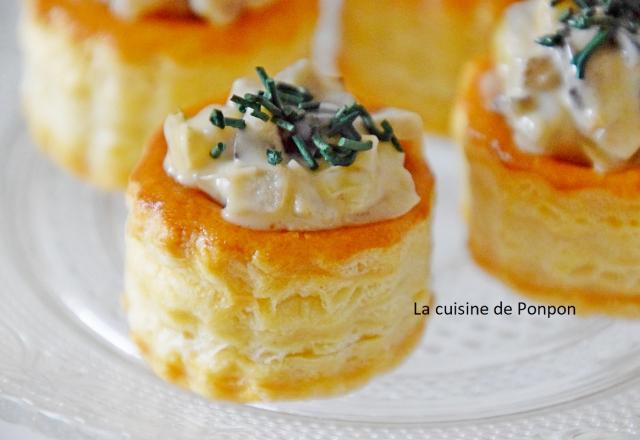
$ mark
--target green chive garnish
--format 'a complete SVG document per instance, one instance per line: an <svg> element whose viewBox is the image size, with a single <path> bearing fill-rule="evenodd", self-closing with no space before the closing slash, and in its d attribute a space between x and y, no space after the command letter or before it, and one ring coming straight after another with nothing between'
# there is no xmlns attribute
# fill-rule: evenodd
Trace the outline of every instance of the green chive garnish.
<svg viewBox="0 0 640 440"><path fill-rule="evenodd" d="M315 101L310 101L306 102L303 102L298 105L298 109L299 108L306 110L316 110L320 107L320 103Z"/></svg>
<svg viewBox="0 0 640 440"><path fill-rule="evenodd" d="M230 100L238 105L239 112L245 113L248 107L256 111L260 111L260 105L259 101L250 100L245 98L243 98L237 95L233 95Z"/></svg>
<svg viewBox="0 0 640 440"><path fill-rule="evenodd" d="M280 164L282 161L282 153L279 151L271 149L267 149L266 153L267 157L267 161L269 164L274 166Z"/></svg>
<svg viewBox="0 0 640 440"><path fill-rule="evenodd" d="M597 32L582 49L578 50L573 58L572 63L576 69L576 74L579 79L585 79L586 65L596 51L608 44L618 44L615 35L622 30L636 36L640 25L640 2L636 0L550 0L550 6L555 7L570 1L574 4L564 11L559 18L560 28L556 33L545 35L536 39L536 43L549 47L563 47L574 30L585 30L597 28Z"/></svg>
<svg viewBox="0 0 640 440"><path fill-rule="evenodd" d="M269 100L266 97L262 96L263 97L259 97L261 105L265 107L272 115L277 116L281 116L283 113L283 111Z"/></svg>
<svg viewBox="0 0 640 440"><path fill-rule="evenodd" d="M402 146L398 139L395 135L393 135L390 140L392 144L395 148L397 151L402 152L404 151Z"/></svg>
<svg viewBox="0 0 640 440"><path fill-rule="evenodd" d="M218 144L211 149L209 155L214 159L218 159L225 149L225 144L221 142L218 143Z"/></svg>
<svg viewBox="0 0 640 440"><path fill-rule="evenodd" d="M380 139L382 140L391 142L394 147L397 151L402 152L403 149L399 141L395 135L393 129L391 125L386 119L381 122L381 126L383 129L383 137Z"/></svg>
<svg viewBox="0 0 640 440"><path fill-rule="evenodd" d="M297 135L293 135L292 139L303 159L306 163L309 169L314 170L318 168L318 164L317 163L309 151L303 139Z"/></svg>
<svg viewBox="0 0 640 440"><path fill-rule="evenodd" d="M350 139L343 137L341 137L338 142L338 146L350 150L357 151L361 151L370 150L373 145L373 141L365 141L363 142Z"/></svg>
<svg viewBox="0 0 640 440"><path fill-rule="evenodd" d="M254 103L261 103L261 96L256 95L251 93L246 93L244 96L244 100L248 102Z"/></svg>
<svg viewBox="0 0 640 440"><path fill-rule="evenodd" d="M243 119L233 118L229 118L225 117L224 120L224 125L240 129L244 129L246 127L246 123Z"/></svg>
<svg viewBox="0 0 640 440"><path fill-rule="evenodd" d="M314 98L311 93L303 87L281 82L278 82L277 86L280 91L287 94L296 96L300 97L304 101L309 101Z"/></svg>
<svg viewBox="0 0 640 440"><path fill-rule="evenodd" d="M280 109L282 109L282 104L279 95L279 93L276 87L275 82L272 78L267 78L265 83L265 98L271 101L274 105Z"/></svg>
<svg viewBox="0 0 640 440"><path fill-rule="evenodd" d="M284 92L279 92L279 96L281 100L285 103L299 105L297 104L301 104L304 102L304 98L300 95L296 95Z"/></svg>
<svg viewBox="0 0 640 440"><path fill-rule="evenodd" d="M291 132L294 130L295 126L294 124L290 122L283 119L277 118L272 118L272 121L279 127L289 132Z"/></svg>
<svg viewBox="0 0 640 440"><path fill-rule="evenodd" d="M562 23L567 23L568 21L572 16L574 12L575 11L571 8L570 8L566 10L560 15L559 20Z"/></svg>
<svg viewBox="0 0 640 440"><path fill-rule="evenodd" d="M361 119L366 128L369 133L377 137L382 140L386 140L384 137L384 133L375 126L375 123L372 117L366 109L361 108Z"/></svg>
<svg viewBox="0 0 640 440"><path fill-rule="evenodd" d="M312 140L316 147L321 151L328 151L332 146L323 139L317 131L318 130L314 130L314 132L312 135Z"/></svg>
<svg viewBox="0 0 640 440"><path fill-rule="evenodd" d="M264 68L260 66L259 65L256 69L258 75L265 89L267 89L267 81L269 77Z"/></svg>
<svg viewBox="0 0 640 440"><path fill-rule="evenodd" d="M218 109L214 109L210 117L210 121L213 125L223 129L227 126L242 129L246 127L244 120L236 118L230 118L224 117L223 113Z"/></svg>
<svg viewBox="0 0 640 440"><path fill-rule="evenodd" d="M287 107L284 109L284 113L285 117L295 122L299 121L299 120L303 119L306 114L306 111L302 109L298 109L295 107Z"/></svg>
<svg viewBox="0 0 640 440"><path fill-rule="evenodd" d="M321 105L306 88L278 81L268 75L264 68L257 66L256 71L265 89L254 93L245 93L243 97L234 94L229 100L238 107L239 112L245 113L250 110L249 115L257 118L266 123L272 123L285 132L281 134L286 147L294 151L284 151L290 155L298 156L309 169L314 170L319 166L315 158L322 159L334 166L349 166L354 162L358 153L372 148L373 143L369 141L362 141L362 136L353 124L360 117L368 133L375 135L383 142L391 142L396 149L403 151L389 122L385 120L378 127L369 113L362 105L355 103L341 107L329 120L325 114L314 116L319 110ZM239 129L246 129L245 119L225 117L222 111L215 109L210 116L211 124L223 129L228 126ZM276 165L282 162L284 152L269 147L266 152L268 164ZM219 158L225 148L224 143L220 143L209 151L212 158ZM336 145L335 138L339 138Z"/></svg>
<svg viewBox="0 0 640 440"><path fill-rule="evenodd" d="M560 46L564 44L564 38L557 34L549 34L543 36L536 39L536 42L541 45L549 47Z"/></svg>
<svg viewBox="0 0 640 440"><path fill-rule="evenodd" d="M335 166L349 166L353 164L355 160L357 155L357 151L349 151L345 153L337 153L331 158L330 163Z"/></svg>
<svg viewBox="0 0 640 440"><path fill-rule="evenodd" d="M331 122L331 127L329 131L328 135L334 135L340 132L343 127L351 126L358 117L361 116L361 107L355 104L353 105L344 107L339 110L334 117Z"/></svg>
<svg viewBox="0 0 640 440"><path fill-rule="evenodd" d="M573 57L572 64L576 67L578 79L584 79L586 68L586 63L598 48L606 42L610 35L611 30L605 29L601 29L587 45Z"/></svg>
<svg viewBox="0 0 640 440"><path fill-rule="evenodd" d="M251 110L253 111L249 114L252 116L262 120L266 122L269 121L270 117L268 114L258 110Z"/></svg>
<svg viewBox="0 0 640 440"><path fill-rule="evenodd" d="M210 117L210 121L213 125L223 129L225 128L225 119L223 113L218 109L214 109Z"/></svg>
<svg viewBox="0 0 640 440"><path fill-rule="evenodd" d="M248 102L244 99L237 95L233 95L230 100L235 103L239 105L239 111L240 111L244 113L246 110Z"/></svg>
<svg viewBox="0 0 640 440"><path fill-rule="evenodd" d="M347 138L359 141L363 138L362 137L358 131L352 126L354 125L346 125L340 128L340 134Z"/></svg>

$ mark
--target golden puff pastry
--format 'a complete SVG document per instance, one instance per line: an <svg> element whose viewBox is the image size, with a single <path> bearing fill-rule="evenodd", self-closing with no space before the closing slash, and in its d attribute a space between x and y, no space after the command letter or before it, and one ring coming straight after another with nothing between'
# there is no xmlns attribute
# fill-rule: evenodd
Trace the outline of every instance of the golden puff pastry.
<svg viewBox="0 0 640 440"><path fill-rule="evenodd" d="M110 189L122 188L141 153L143 142L170 111L197 103L204 97L223 97L235 78L249 72L257 63L276 71L308 53L318 14L316 0L278 0L258 9L248 11L227 26L219 26L191 16L158 14L127 21L109 12L107 5L98 0L25 0L21 29L21 37L25 63L23 86L23 98L28 124L37 143L60 165L97 186Z"/></svg>
<svg viewBox="0 0 640 440"><path fill-rule="evenodd" d="M608 313L635 317L640 314L640 172L637 167L615 172L599 173L590 167L571 163L548 156L522 152L514 142L512 131L502 115L487 108L481 89L484 76L492 67L488 61L476 61L467 71L457 109L457 136L464 149L468 166L468 210L470 250L479 264L528 295L549 302L576 305L578 313Z"/></svg>
<svg viewBox="0 0 640 440"><path fill-rule="evenodd" d="M349 0L344 3L342 22L342 43L339 55L339 66L348 88L364 103L373 107L388 105L411 110L422 116L426 130L445 134L448 132L450 114L460 71L464 63L477 54L488 49L490 41L488 37L503 9L515 0L378 0Z"/></svg>
<svg viewBox="0 0 640 440"><path fill-rule="evenodd" d="M287 399L332 395L364 384L373 375L389 369L405 358L421 337L425 318L413 315L413 303L429 304L430 224L434 181L422 157L419 145L403 143L407 152L405 165L414 178L421 201L402 217L359 226L315 231L281 231L248 229L226 221L221 215L222 207L202 192L178 184L162 168L168 145L160 132L153 137L130 182L128 190L129 217L126 232L126 303L131 332L146 359L160 376L209 397L240 401Z"/></svg>

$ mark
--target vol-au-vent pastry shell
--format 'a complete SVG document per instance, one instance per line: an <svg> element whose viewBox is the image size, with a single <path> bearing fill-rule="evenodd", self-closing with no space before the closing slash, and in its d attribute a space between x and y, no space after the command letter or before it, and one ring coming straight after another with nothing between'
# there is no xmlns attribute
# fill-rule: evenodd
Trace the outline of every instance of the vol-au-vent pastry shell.
<svg viewBox="0 0 640 440"><path fill-rule="evenodd" d="M109 12L107 5L97 0L25 0L21 23L21 38L24 55L23 99L29 128L40 147L58 163L75 174L101 187L120 188L125 186L129 175L139 157L145 140L170 112L199 103L206 97L225 97L233 80L251 72L256 63L276 72L308 53L318 13L316 0L278 0L260 9L248 10L228 26L217 26L196 18L180 16L152 16L136 20L125 20Z"/></svg>
<svg viewBox="0 0 640 440"><path fill-rule="evenodd" d="M421 116L428 131L448 134L450 115L455 97L459 76L464 65L469 59L487 50L491 41L488 37L505 7L515 1L511 0L349 0L344 2L342 17L342 40L337 60L348 89L361 101L371 107L391 106L414 111Z"/></svg>
<svg viewBox="0 0 640 440"><path fill-rule="evenodd" d="M132 336L155 371L161 376L210 397L242 401L298 398L338 394L363 384L372 375L387 370L402 360L420 338L425 319L413 315L413 303L427 304L432 300L428 287L431 243L430 233L433 181L417 144L405 143L407 169L412 173L421 202L400 218L358 226L316 231L265 231L249 229L223 220L222 207L201 191L180 185L162 169L167 146L161 133L155 134L131 179L128 194L130 212L126 233L126 304Z"/></svg>
<svg viewBox="0 0 640 440"><path fill-rule="evenodd" d="M388 136L420 140L422 136L422 125L418 115L397 109L385 109L371 113L360 109L350 94L345 91L337 78L319 74L308 60L300 60L273 77L281 87L303 88L312 107L296 120L291 115L299 109L291 104L284 104L297 136L310 147L322 146L311 165L302 158L295 144L272 119L253 116L253 110L242 112L238 107L244 97L259 97L261 81L249 77L235 81L225 105L209 104L190 117L181 112L168 116L163 126L168 149L164 165L166 172L183 185L200 189L224 207L222 213L224 220L252 229L309 230L332 229L344 226L371 223L405 215L419 200L412 177L404 165L405 155ZM341 128L361 150L347 150L340 166L331 164L337 162L335 148L323 143L331 127L331 115L346 115L346 122L354 111L364 112L360 120L352 122L353 131ZM217 112L236 121L243 128L215 125L210 121ZM375 133L364 123L370 119L370 126L387 126L393 135L385 135L384 131ZM276 166L267 157L275 154L279 157ZM223 148L212 157L212 146ZM333 137L334 146L341 140ZM315 167L311 173L307 166Z"/></svg>
<svg viewBox="0 0 640 440"><path fill-rule="evenodd" d="M640 180L640 168L635 167L622 171L601 173L587 166L578 165L548 156L522 152L515 143L512 132L503 116L487 107L482 87L492 67L490 62L481 60L473 63L466 73L457 110L457 136L464 149L468 166L468 200L469 244L473 255L480 264L526 293L551 302L576 305L579 313L607 313L636 316L640 313Z"/></svg>
<svg viewBox="0 0 640 440"><path fill-rule="evenodd" d="M493 52L495 89L487 99L503 114L514 134L516 145L523 151L550 156L583 165L589 165L599 171L606 172L639 166L640 136L640 40L635 33L622 28L610 31L609 41L591 53L578 70L575 60L579 52L587 47L597 33L595 26L565 30L560 20L563 13L563 5L553 6L546 0L527 0L515 4L507 10L496 34ZM562 45L545 45L537 42L541 36L553 34L562 28L563 41ZM591 20L607 20L602 8L594 8L592 13L599 14ZM622 13L629 6L621 6L617 9Z"/></svg>

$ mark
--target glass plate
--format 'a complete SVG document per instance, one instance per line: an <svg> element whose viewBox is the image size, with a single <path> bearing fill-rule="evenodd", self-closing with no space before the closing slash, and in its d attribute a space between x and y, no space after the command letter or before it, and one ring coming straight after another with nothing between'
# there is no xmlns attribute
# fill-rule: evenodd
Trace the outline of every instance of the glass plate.
<svg viewBox="0 0 640 440"><path fill-rule="evenodd" d="M124 204L121 194L102 194L64 175L39 154L29 140L20 117L17 89L19 59L14 39L16 10L15 2L1 2L0 52L2 109L0 120L0 417L7 421L26 425L56 438L137 439L179 438L183 440L209 438L240 439L520 439L563 440L638 439L640 435L640 325L635 322L595 318L522 316L502 317L431 317L424 342L398 370L375 379L363 389L339 398L313 401L240 405L208 401L164 383L149 372L129 340L121 307ZM441 304L466 303L493 305L501 301L512 305L523 300L477 268L465 249L465 231L459 211L461 161L457 149L446 140L428 138L427 153L437 176L438 190L435 224L434 289Z"/></svg>

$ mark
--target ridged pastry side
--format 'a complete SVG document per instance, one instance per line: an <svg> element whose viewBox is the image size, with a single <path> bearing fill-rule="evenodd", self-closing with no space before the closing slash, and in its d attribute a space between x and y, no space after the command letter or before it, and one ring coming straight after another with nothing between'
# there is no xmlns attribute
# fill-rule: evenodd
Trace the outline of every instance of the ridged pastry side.
<svg viewBox="0 0 640 440"><path fill-rule="evenodd" d="M128 193L130 212L126 232L126 274L125 299L132 336L157 374L208 397L240 401L271 400L324 396L344 392L365 383L371 376L389 369L404 359L421 337L425 319L413 314L413 303L428 304L431 300L429 284L431 244L430 223L433 181L419 153L412 161L414 176L423 179L417 188L423 200L412 211L397 219L356 227L311 232L255 231L228 223L220 215L221 207L201 192L181 186L164 173L161 162L167 147L159 133L133 174Z"/></svg>
<svg viewBox="0 0 640 440"><path fill-rule="evenodd" d="M490 34L504 8L515 0L350 0L344 2L342 22L342 44L339 56L339 65L348 89L366 104L373 107L390 106L408 109L420 114L428 131L447 133L449 129L449 120L460 72L465 62L488 48L490 43Z"/></svg>
<svg viewBox="0 0 640 440"><path fill-rule="evenodd" d="M464 146L468 169L468 190L469 246L476 260L491 272L535 298L549 302L576 305L578 313L607 313L630 316L640 316L640 169L635 169L616 173L600 174L588 168L556 160L550 157L532 155L520 152L514 143L509 127L500 115L487 109L479 92L481 77L489 67L486 62L477 62L469 69L458 108L458 136Z"/></svg>
<svg viewBox="0 0 640 440"><path fill-rule="evenodd" d="M127 312L133 338L156 373L168 380L182 385L208 397L242 401L267 400L329 395L344 392L363 384L370 376L393 367L404 358L420 338L425 319L412 315L413 303L429 304L430 296L427 290L429 224L426 220L417 225L401 242L387 249L372 250L326 268L325 276L290 276L275 274L267 261L244 263L228 260L226 270L219 270L219 265L202 255L179 260L143 237L135 237L135 225L129 227L127 238L127 264L126 293Z"/></svg>
<svg viewBox="0 0 640 440"><path fill-rule="evenodd" d="M28 124L37 143L60 165L96 185L108 189L123 188L140 154L145 140L169 112L198 103L207 98L225 96L235 78L249 74L256 65L263 65L271 71L278 71L308 53L317 15L315 2L306 0L293 7L291 0L282 0L270 9L256 11L253 15L239 19L238 27L217 28L189 18L152 17L141 21L125 22L114 17L97 0L26 0L24 4L20 33L24 56L23 99ZM291 30L288 39L266 31L277 23Z"/></svg>

